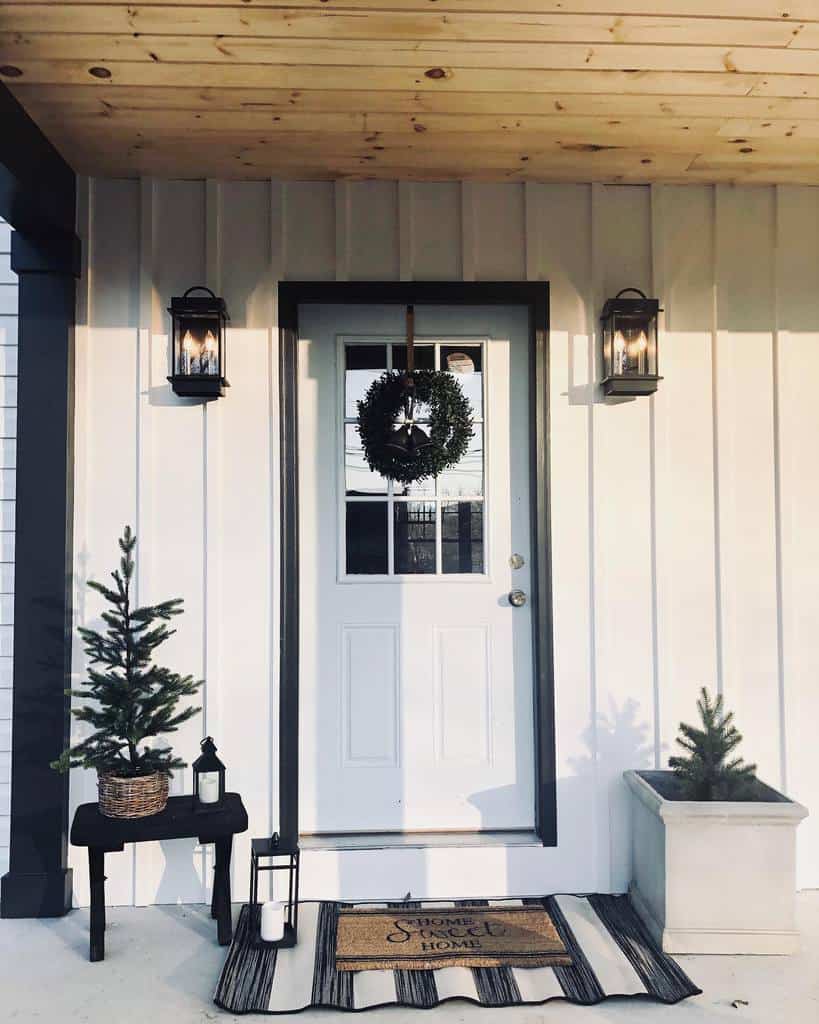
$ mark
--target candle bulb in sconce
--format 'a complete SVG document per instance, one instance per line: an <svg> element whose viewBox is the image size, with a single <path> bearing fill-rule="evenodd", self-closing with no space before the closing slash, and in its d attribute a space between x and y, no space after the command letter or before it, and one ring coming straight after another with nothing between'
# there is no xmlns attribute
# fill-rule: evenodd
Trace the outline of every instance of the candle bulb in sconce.
<svg viewBox="0 0 819 1024"><path fill-rule="evenodd" d="M285 918L284 913L284 905L278 901L268 901L263 904L261 910L260 932L262 941L269 942L279 941L283 938Z"/></svg>
<svg viewBox="0 0 819 1024"><path fill-rule="evenodd" d="M203 367L202 372L214 375L218 373L218 348L216 338L212 331L208 330L203 345Z"/></svg>
<svg viewBox="0 0 819 1024"><path fill-rule="evenodd" d="M615 372L619 375L623 374L626 369L626 342L621 331L617 331L614 338L615 366Z"/></svg>
<svg viewBox="0 0 819 1024"><path fill-rule="evenodd" d="M190 332L186 331L182 340L180 352L180 373L188 375L192 372L193 354L195 350L195 342Z"/></svg>
<svg viewBox="0 0 819 1024"><path fill-rule="evenodd" d="M641 331L636 341L635 345L637 352L637 357L638 373L643 374L647 373L647 358L648 340L645 332Z"/></svg>
<svg viewBox="0 0 819 1024"><path fill-rule="evenodd" d="M219 781L218 774L214 772L207 772L200 775L198 779L198 797L201 804L210 804L217 803L219 799Z"/></svg>

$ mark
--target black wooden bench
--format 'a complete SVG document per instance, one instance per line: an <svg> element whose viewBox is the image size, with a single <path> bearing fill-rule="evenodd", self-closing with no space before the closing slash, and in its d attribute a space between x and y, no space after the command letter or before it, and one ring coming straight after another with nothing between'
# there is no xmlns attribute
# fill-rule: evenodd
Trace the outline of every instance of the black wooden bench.
<svg viewBox="0 0 819 1024"><path fill-rule="evenodd" d="M126 843L156 841L181 838L197 838L200 844L213 843L215 847L215 865L211 912L216 921L219 945L228 945L232 937L230 870L233 836L248 829L247 814L238 793L226 793L223 805L217 810L200 813L194 813L190 796L171 797L161 813L138 819L117 819L102 816L96 803L83 804L76 809L70 836L72 845L88 848L91 904L90 913L90 961L102 961L105 954L105 887L104 858L106 853L122 851Z"/></svg>

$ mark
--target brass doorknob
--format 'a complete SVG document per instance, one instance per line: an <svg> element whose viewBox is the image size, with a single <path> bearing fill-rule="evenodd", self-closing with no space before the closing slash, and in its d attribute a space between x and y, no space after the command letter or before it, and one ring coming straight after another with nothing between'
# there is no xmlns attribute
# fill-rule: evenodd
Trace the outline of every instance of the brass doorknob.
<svg viewBox="0 0 819 1024"><path fill-rule="evenodd" d="M510 604L514 607L521 607L525 605L527 600L527 596L523 590L515 589L509 593L508 598Z"/></svg>

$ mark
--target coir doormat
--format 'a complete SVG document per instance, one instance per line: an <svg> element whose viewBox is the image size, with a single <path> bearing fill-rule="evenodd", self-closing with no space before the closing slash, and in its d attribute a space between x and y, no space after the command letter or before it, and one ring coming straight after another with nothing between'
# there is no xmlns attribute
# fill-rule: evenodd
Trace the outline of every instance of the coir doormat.
<svg viewBox="0 0 819 1024"><path fill-rule="evenodd" d="M543 907L464 907L447 910L428 906L419 910L388 910L359 907L339 909L335 957L337 970L343 971L390 970L431 970L454 966L471 967L527 967L568 966L571 961L548 913Z"/></svg>
<svg viewBox="0 0 819 1024"><path fill-rule="evenodd" d="M671 1004L701 992L672 958L660 951L624 895L558 895L524 900L468 901L356 905L383 912L430 916L472 913L479 907L507 908L524 907L546 910L571 962L552 966L448 966L437 969L404 969L340 970L336 960L339 919L351 905L328 902L300 903L298 944L294 948L277 950L259 946L247 906L243 909L214 994L216 1004L230 1013L288 1014L316 1006L357 1012L391 1004L428 1009L448 1000L463 999L484 1006L498 1007L539 1004L558 999L591 1006L613 996L651 999Z"/></svg>

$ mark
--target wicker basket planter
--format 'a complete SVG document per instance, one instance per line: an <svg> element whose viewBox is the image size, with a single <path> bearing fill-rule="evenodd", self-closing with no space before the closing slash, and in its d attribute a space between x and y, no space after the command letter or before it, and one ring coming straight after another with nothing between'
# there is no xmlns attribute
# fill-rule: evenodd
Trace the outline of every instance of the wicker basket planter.
<svg viewBox="0 0 819 1024"><path fill-rule="evenodd" d="M169 775L163 772L156 772L149 775L126 777L111 773L100 773L98 778L100 814L107 817L125 819L136 819L159 813L164 809L168 801L169 785Z"/></svg>

